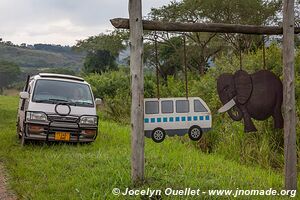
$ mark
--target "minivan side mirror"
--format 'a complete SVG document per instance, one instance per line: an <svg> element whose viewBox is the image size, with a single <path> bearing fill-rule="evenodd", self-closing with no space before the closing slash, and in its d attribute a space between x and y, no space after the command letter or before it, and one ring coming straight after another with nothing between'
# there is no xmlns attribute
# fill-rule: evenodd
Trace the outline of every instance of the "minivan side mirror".
<svg viewBox="0 0 300 200"><path fill-rule="evenodd" d="M20 92L19 95L21 99L29 99L29 93L27 92Z"/></svg>
<svg viewBox="0 0 300 200"><path fill-rule="evenodd" d="M101 98L96 98L95 101L96 106L97 105L101 105L103 102Z"/></svg>

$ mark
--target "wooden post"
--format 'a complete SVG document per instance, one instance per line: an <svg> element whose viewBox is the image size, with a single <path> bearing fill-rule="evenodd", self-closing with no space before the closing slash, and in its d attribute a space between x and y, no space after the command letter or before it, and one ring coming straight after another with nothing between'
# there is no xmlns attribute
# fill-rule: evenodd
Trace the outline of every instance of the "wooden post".
<svg viewBox="0 0 300 200"><path fill-rule="evenodd" d="M142 5L141 0L129 0L129 4L130 44L130 61L131 83L132 102L131 109L131 133L132 131L131 142L132 153L131 158L131 174L132 180L134 185L141 183L144 179L144 85L143 62L143 37L142 14Z"/></svg>
<svg viewBox="0 0 300 200"><path fill-rule="evenodd" d="M285 189L293 190L297 190L297 165L296 142L296 126L295 103L295 82L294 59L294 0L284 0L283 11L283 88L283 97L284 119L284 145L285 167Z"/></svg>

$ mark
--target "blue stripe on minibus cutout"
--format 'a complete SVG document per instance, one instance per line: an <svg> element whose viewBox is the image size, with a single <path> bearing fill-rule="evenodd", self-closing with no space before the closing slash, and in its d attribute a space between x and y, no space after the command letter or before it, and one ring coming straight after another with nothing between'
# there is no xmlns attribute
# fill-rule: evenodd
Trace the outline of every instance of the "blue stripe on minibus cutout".
<svg viewBox="0 0 300 200"><path fill-rule="evenodd" d="M149 122L153 123L157 122L158 123L164 122L168 122L168 117L165 117L161 118L146 118L144 119L144 123L151 123ZM175 121L177 122L181 121L185 122L186 121L192 121L193 118L193 121L197 121L198 119L198 117L196 116L192 116L194 117L188 116L190 117L175 117ZM169 122L174 122L174 117L169 117ZM199 116L199 120L204 120L204 116ZM210 118L210 116L205 116L205 120L209 120Z"/></svg>

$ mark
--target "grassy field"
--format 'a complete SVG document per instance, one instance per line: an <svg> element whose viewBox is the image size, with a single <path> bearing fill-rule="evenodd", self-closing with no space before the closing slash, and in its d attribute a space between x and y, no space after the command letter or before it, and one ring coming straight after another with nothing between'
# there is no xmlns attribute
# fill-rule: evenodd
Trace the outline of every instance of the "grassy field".
<svg viewBox="0 0 300 200"><path fill-rule="evenodd" d="M6 168L10 176L9 183L12 189L15 190L20 199L40 200L45 199L115 199L111 191L115 188L120 188L123 192L127 187L134 188L130 179L130 130L128 126L121 126L112 122L100 121L100 127L101 133L92 145L78 145L56 144L51 145L37 144L30 144L22 148L17 140L15 132L15 124L17 105L18 101L16 97L10 97L0 96L0 160ZM277 172L256 167L243 166L214 154L205 154L196 149L192 142L182 142L177 138L167 138L162 144L155 144L152 140L146 139L145 150L146 163L145 164L146 180L144 185L135 187L140 188L162 189L170 187L176 189L183 189L187 187L205 191L209 189L276 189L282 189L283 181L283 176ZM202 194L201 198L211 199L218 198ZM163 195L163 199L176 199L174 196L169 197ZM260 197L243 196L246 200ZM118 199L128 199L129 197L119 196ZM139 196L130 198L142 199ZM177 197L177 199L188 198L188 197ZM191 200L196 197L189 197ZM229 200L229 197L222 197Z"/></svg>

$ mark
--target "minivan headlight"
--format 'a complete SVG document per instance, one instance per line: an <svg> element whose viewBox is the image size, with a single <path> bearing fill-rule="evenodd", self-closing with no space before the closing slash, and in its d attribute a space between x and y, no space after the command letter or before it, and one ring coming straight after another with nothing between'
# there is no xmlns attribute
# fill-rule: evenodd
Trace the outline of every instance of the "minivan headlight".
<svg viewBox="0 0 300 200"><path fill-rule="evenodd" d="M97 120L99 119L95 116L84 116L80 118L80 124L87 125L97 125Z"/></svg>
<svg viewBox="0 0 300 200"><path fill-rule="evenodd" d="M47 118L46 114L41 112L27 112L26 116L26 120L29 121L35 121L46 122L48 121Z"/></svg>

